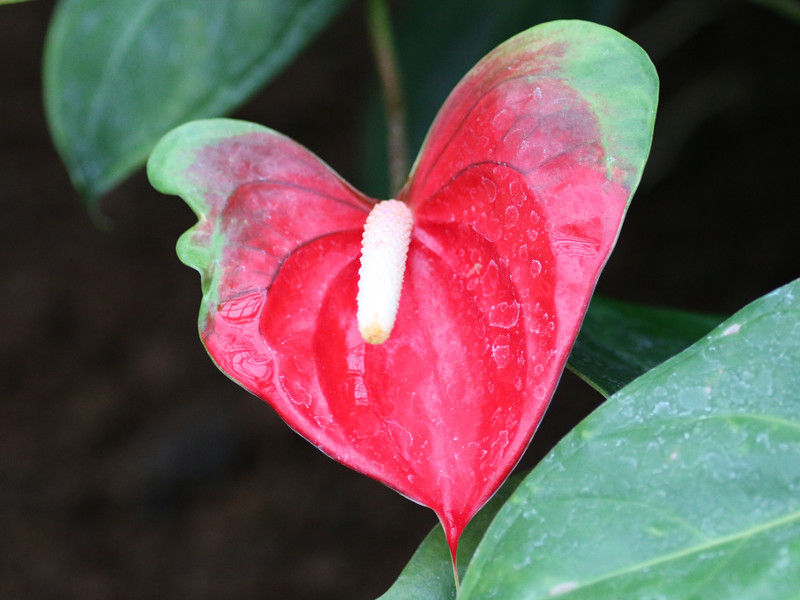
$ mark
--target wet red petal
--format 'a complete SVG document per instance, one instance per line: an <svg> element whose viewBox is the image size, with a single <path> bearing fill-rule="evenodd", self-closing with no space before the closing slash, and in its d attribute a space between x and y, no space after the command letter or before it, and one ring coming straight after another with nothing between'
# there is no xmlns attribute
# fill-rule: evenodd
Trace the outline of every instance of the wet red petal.
<svg viewBox="0 0 800 600"><path fill-rule="evenodd" d="M274 132L218 122L207 125L211 141L200 149L182 184L202 220L182 241L184 261L203 272L205 299L200 331L211 356L228 375L269 403L298 432L333 457L437 511L454 557L463 528L514 468L542 418L567 359L601 269L615 241L631 193L624 176L637 180L641 162L625 173L606 157L598 114L571 85L559 62L568 49L561 43L545 43L532 30L501 46L475 67L452 93L433 125L406 188L399 195L414 211L415 221L397 319L389 340L381 346L365 345L357 329L356 302L361 231L371 204L305 149ZM240 130L225 138L215 128Z"/></svg>

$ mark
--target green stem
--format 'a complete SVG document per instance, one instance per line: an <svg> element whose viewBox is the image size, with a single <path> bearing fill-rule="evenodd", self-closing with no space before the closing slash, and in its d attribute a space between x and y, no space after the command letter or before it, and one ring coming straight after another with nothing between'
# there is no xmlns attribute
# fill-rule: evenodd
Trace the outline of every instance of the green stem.
<svg viewBox="0 0 800 600"><path fill-rule="evenodd" d="M377 67L382 86L387 125L389 171L391 191L393 198L403 185L408 175L405 104L387 6L385 0L367 0L368 25Z"/></svg>

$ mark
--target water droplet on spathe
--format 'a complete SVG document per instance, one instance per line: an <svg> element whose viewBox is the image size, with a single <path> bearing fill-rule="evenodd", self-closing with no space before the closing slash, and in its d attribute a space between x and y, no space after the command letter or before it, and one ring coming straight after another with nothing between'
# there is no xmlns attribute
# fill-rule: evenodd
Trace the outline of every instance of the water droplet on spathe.
<svg viewBox="0 0 800 600"><path fill-rule="evenodd" d="M516 206L507 206L505 210L505 219L504 223L506 228L511 228L515 226L519 218L519 211Z"/></svg>
<svg viewBox="0 0 800 600"><path fill-rule="evenodd" d="M508 365L510 354L510 350L508 346L505 345L501 346L492 346L492 354L496 364L498 368L502 369Z"/></svg>
<svg viewBox="0 0 800 600"><path fill-rule="evenodd" d="M494 203L496 199L497 191L497 187L495 183L489 178L483 177L481 181L481 189L483 197L479 199L485 200L490 203Z"/></svg>
<svg viewBox="0 0 800 600"><path fill-rule="evenodd" d="M501 302L491 308L489 312L489 323L493 326L505 328L510 328L515 326L519 320L520 310L518 303L514 302Z"/></svg>

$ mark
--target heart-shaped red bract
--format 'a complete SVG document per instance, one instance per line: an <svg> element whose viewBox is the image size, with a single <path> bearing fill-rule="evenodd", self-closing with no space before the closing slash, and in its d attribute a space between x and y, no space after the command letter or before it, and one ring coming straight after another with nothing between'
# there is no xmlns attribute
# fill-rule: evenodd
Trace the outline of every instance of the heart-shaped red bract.
<svg viewBox="0 0 800 600"><path fill-rule="evenodd" d="M379 480L437 512L454 556L460 533L515 466L543 416L579 328L600 271L616 239L629 199L639 180L652 133L657 85L652 66L638 46L607 28L583 22L555 22L519 34L489 54L456 87L434 123L408 181L398 197L412 209L414 222L397 320L389 340L377 347L363 342L356 324L356 301L362 229L374 201L357 192L310 152L272 130L239 121L213 120L190 123L165 136L148 163L151 180L160 191L182 195L199 216L199 223L180 239L180 257L202 273L204 297L200 318L201 337L216 364L234 380L272 405L291 427L338 461Z"/></svg>

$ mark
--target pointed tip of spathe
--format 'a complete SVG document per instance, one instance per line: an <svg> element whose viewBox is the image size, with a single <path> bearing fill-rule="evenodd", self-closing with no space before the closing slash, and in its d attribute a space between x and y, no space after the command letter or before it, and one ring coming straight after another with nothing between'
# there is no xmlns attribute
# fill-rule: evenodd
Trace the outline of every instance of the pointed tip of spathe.
<svg viewBox="0 0 800 600"><path fill-rule="evenodd" d="M458 562L457 558L459 541L463 532L463 528L458 527L454 523L450 523L437 514L444 533L445 539L449 550L454 579L456 590L460 588L460 579L458 567Z"/></svg>

